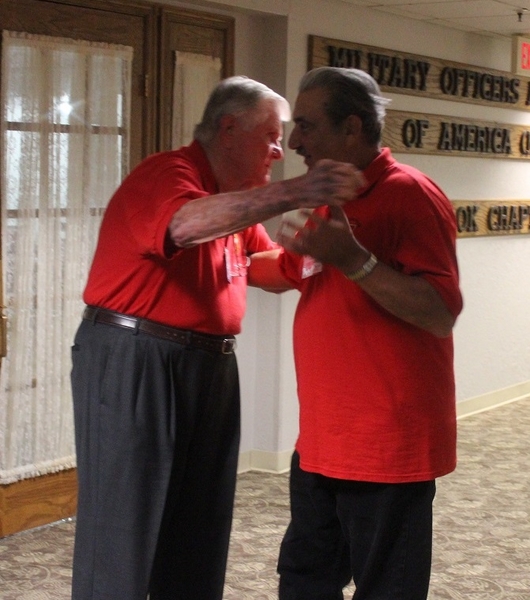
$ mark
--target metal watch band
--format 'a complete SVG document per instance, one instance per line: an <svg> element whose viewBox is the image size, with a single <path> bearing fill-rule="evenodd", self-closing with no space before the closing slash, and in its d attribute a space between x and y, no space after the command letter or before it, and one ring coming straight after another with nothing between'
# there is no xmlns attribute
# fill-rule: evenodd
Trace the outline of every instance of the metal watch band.
<svg viewBox="0 0 530 600"><path fill-rule="evenodd" d="M357 282L361 280L371 273L375 267L377 265L378 261L375 255L372 252L369 258L359 269L352 273L345 276L352 281Z"/></svg>

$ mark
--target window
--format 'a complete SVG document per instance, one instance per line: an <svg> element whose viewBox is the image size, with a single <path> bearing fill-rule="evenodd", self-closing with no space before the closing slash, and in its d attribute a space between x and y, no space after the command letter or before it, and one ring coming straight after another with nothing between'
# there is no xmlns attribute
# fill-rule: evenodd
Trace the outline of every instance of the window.
<svg viewBox="0 0 530 600"><path fill-rule="evenodd" d="M4 360L0 374L0 388L10 421L9 435L19 437L15 454L7 453L5 469L30 459L30 470L47 461L45 457L71 455L73 451L73 434L71 425L70 362L69 348L82 311L81 296L105 206L128 169L129 125L132 49L120 46L3 32L2 85L3 98L2 233L5 280L4 297L8 321L8 355Z"/></svg>
<svg viewBox="0 0 530 600"><path fill-rule="evenodd" d="M1 214L4 296L9 328L8 353L0 368L0 484L75 466L69 373L71 367L70 346L82 312L81 291L85 284L103 210L123 175L149 153L170 148L173 128L179 124L173 118L175 51L204 55L221 62L221 77L233 74L234 19L228 17L126 0L1 0L0 23L7 29L24 33L6 35L1 58L17 68L2 67L2 159ZM107 90L105 97L96 95Z"/></svg>

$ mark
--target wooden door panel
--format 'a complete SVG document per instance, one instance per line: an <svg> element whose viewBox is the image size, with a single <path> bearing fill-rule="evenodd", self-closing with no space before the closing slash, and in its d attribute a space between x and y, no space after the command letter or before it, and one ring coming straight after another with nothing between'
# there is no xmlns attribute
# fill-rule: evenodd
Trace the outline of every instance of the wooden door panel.
<svg viewBox="0 0 530 600"><path fill-rule="evenodd" d="M174 59L175 50L205 55L221 59L223 79L234 74L234 34L235 22L233 18L205 13L164 8L161 17L161 40L159 84L160 93L159 112L159 150L171 149L172 104Z"/></svg>

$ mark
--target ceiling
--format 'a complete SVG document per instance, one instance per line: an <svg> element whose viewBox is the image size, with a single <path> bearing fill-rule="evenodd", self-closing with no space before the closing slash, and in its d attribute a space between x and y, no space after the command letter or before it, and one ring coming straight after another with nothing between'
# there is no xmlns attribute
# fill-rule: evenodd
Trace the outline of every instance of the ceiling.
<svg viewBox="0 0 530 600"><path fill-rule="evenodd" d="M464 31L503 37L510 37L515 34L530 37L530 0L345 0L353 4L363 6L406 17L445 26Z"/></svg>

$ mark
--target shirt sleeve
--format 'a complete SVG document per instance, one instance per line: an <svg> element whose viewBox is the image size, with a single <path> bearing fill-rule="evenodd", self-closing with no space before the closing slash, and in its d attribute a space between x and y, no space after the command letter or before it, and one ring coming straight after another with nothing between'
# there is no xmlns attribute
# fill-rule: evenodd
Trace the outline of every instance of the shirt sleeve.
<svg viewBox="0 0 530 600"><path fill-rule="evenodd" d="M257 224L244 230L245 249L247 256L258 252L274 249L279 247L270 237L264 226L261 224Z"/></svg>
<svg viewBox="0 0 530 600"><path fill-rule="evenodd" d="M113 203L112 210L117 212L127 235L132 237L141 254L166 257L165 248L167 229L174 213L182 206L189 201L212 194L213 190L205 189L199 170L184 158L172 153L161 153L147 158L131 172L122 184L111 201Z"/></svg>
<svg viewBox="0 0 530 600"><path fill-rule="evenodd" d="M302 281L301 275L302 263L303 257L294 253L288 251L282 248L279 258L279 268L281 273L291 284L295 289L300 290Z"/></svg>
<svg viewBox="0 0 530 600"><path fill-rule="evenodd" d="M463 301L459 285L459 272L456 253L456 224L452 208L448 199L435 188L427 195L424 190L412 187L407 196L408 209L402 209L401 214L406 215L399 244L393 259L399 269L406 274L420 276L430 283L439 293L448 309L456 317L462 311Z"/></svg>

